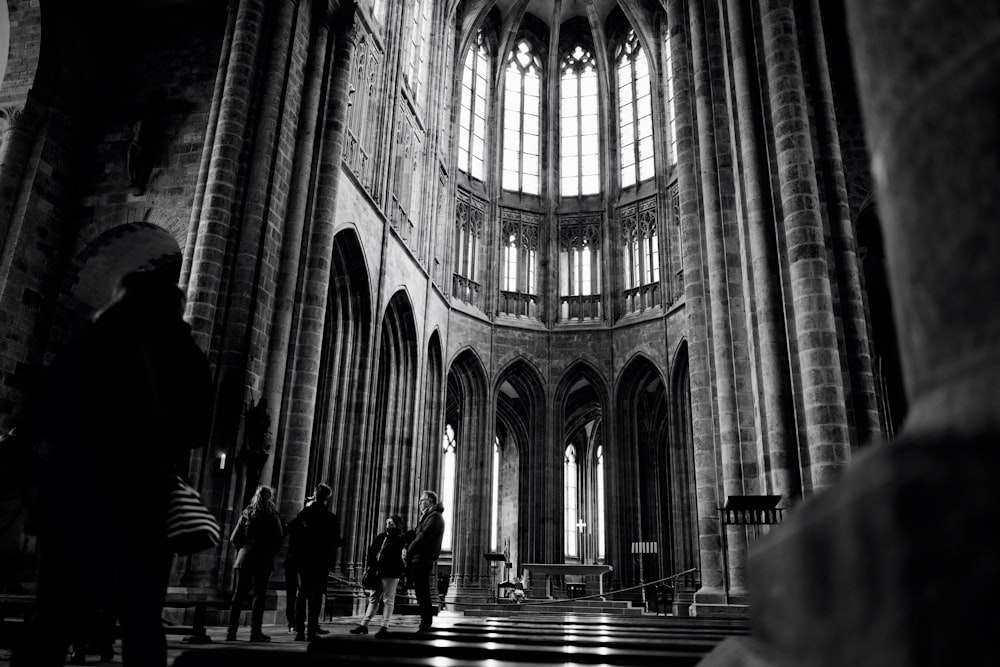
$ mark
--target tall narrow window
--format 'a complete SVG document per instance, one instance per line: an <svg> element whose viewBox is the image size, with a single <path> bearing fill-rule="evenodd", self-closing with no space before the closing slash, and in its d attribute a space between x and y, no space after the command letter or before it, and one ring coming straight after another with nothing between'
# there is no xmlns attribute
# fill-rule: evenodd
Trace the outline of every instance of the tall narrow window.
<svg viewBox="0 0 1000 667"><path fill-rule="evenodd" d="M564 466L565 483L564 504L565 538L565 552L567 556L574 557L578 556L577 519L577 459L576 448L572 445L568 445L565 451Z"/></svg>
<svg viewBox="0 0 1000 667"><path fill-rule="evenodd" d="M600 260L600 241L599 216L587 214L582 216L566 216L566 221L560 225L559 236L560 308L560 317L564 320L575 320L601 318L601 306L600 287L601 283Z"/></svg>
<svg viewBox="0 0 1000 667"><path fill-rule="evenodd" d="M496 553L498 549L499 513L499 487L500 465L499 437L495 437L493 449L492 466L491 498L490 541L490 550Z"/></svg>
<svg viewBox="0 0 1000 667"><path fill-rule="evenodd" d="M650 82L648 61L634 31L630 31L627 38L619 48L617 63L619 106L619 122L621 154L621 186L626 188L652 177L654 173Z"/></svg>
<svg viewBox="0 0 1000 667"><path fill-rule="evenodd" d="M603 559L605 556L605 517L604 474L603 445L599 445L597 449L596 458L597 462L596 469L597 508L598 538L597 550L599 558Z"/></svg>
<svg viewBox="0 0 1000 667"><path fill-rule="evenodd" d="M560 108L561 139L560 143L561 161L561 196L573 196L599 193L600 161L598 157L598 111L596 63L592 53L578 44L562 61Z"/></svg>
<svg viewBox="0 0 1000 667"><path fill-rule="evenodd" d="M443 443L443 447L441 499L444 509L443 515L445 522L445 526L442 541L442 550L452 550L452 527L454 514L456 481L455 477L456 465L456 443L454 430L451 425L447 423Z"/></svg>
<svg viewBox="0 0 1000 667"><path fill-rule="evenodd" d="M407 80L411 91L416 99L420 99L427 72L429 43L429 33L431 25L432 0L412 0L413 8L411 18L411 25L409 33L408 58Z"/></svg>
<svg viewBox="0 0 1000 667"><path fill-rule="evenodd" d="M504 189L531 194L539 194L539 181L540 145L539 134L541 62L526 40L520 40L509 56L505 79L503 152L503 164L502 185Z"/></svg>
<svg viewBox="0 0 1000 667"><path fill-rule="evenodd" d="M659 287L660 274L659 241L656 211L656 197L654 196L618 208L618 215L621 225L623 249L625 256L625 294L626 308L628 312L637 312L653 306L661 305L662 300Z"/></svg>
<svg viewBox="0 0 1000 667"><path fill-rule="evenodd" d="M676 164L677 160L676 110L675 105L674 78L671 48L669 34L668 32L664 46L666 57L667 101L666 105L669 116L670 144L670 154L669 159L671 164Z"/></svg>
<svg viewBox="0 0 1000 667"><path fill-rule="evenodd" d="M537 271L539 239L539 230L542 220L541 214L505 207L501 207L502 224L501 231L502 248L500 272L500 286L501 290L499 308L501 313L519 316L537 316Z"/></svg>
<svg viewBox="0 0 1000 667"><path fill-rule="evenodd" d="M484 162L488 91L489 69L489 55L482 31L479 31L475 44L468 51L463 71L460 123L458 167L463 171L480 180L484 180Z"/></svg>

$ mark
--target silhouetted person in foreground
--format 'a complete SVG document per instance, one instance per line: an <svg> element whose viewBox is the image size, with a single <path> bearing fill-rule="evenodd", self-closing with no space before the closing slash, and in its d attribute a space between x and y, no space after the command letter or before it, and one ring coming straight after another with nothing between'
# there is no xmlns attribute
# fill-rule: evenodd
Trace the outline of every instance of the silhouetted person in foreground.
<svg viewBox="0 0 1000 667"><path fill-rule="evenodd" d="M360 624L349 632L353 634L367 634L369 624L377 611L379 600L383 602L383 612L380 628L376 633L376 637L388 634L394 607L397 586L405 570L405 564L403 560L403 551L408 541L413 537L412 533L403 534L403 518L398 515L393 515L386 520L386 530L377 535L367 550L366 566L377 572L379 585L370 590L366 611Z"/></svg>
<svg viewBox="0 0 1000 667"><path fill-rule="evenodd" d="M271 573L274 567L274 559L281 546L284 536L281 522L273 500L274 492L269 486L259 485L256 490L249 505L244 509L231 536L231 543L239 550L234 565L234 589L226 639L231 642L236 639L243 603L247 595L252 591L251 629L250 642L269 642L271 638L262 632L265 598Z"/></svg>
<svg viewBox="0 0 1000 667"><path fill-rule="evenodd" d="M404 557L410 569L410 575L419 606L420 620L417 632L426 632L431 629L433 616L431 593L431 579L435 564L440 554L445 524L442 513L444 508L433 491L426 490L421 493L418 503L420 515L415 531L415 536L405 552Z"/></svg>
<svg viewBox="0 0 1000 667"><path fill-rule="evenodd" d="M296 626L296 641L311 640L324 633L318 625L329 573L335 565L338 548L342 545L339 520L327 506L333 491L327 484L319 483L315 490L314 497L289 525L289 555L297 569L299 593L294 614ZM306 614L308 604L308 618Z"/></svg>
<svg viewBox="0 0 1000 667"><path fill-rule="evenodd" d="M94 610L110 603L121 625L123 663L138 666L166 665L166 644L161 618L171 562L165 531L167 504L176 469L186 469L190 448L205 445L210 427L212 387L208 364L183 319L184 295L170 279L155 272L134 272L123 278L112 302L77 340L65 347L44 375L40 387L26 402L23 426L30 437L39 439L45 458L37 520L39 551L36 613L12 658L13 667L63 665L75 625L86 622Z"/></svg>

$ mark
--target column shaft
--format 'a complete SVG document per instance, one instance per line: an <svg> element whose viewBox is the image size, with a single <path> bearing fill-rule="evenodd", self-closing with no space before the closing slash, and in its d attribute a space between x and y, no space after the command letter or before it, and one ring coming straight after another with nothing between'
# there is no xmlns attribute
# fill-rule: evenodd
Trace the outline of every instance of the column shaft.
<svg viewBox="0 0 1000 667"><path fill-rule="evenodd" d="M820 211L808 110L803 81L792 0L761 0L762 41L766 64L769 100L774 139L795 324L795 334L807 436L809 481L815 490L829 485L849 458L850 448L842 375L822 218Z"/></svg>

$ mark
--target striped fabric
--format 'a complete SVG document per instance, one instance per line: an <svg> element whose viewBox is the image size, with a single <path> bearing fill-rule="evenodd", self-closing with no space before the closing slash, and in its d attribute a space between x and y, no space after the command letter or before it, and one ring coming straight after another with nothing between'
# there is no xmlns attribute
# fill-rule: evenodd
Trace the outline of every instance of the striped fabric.
<svg viewBox="0 0 1000 667"><path fill-rule="evenodd" d="M202 502L199 493L180 476L175 476L175 486L171 492L167 514L166 529L168 543L172 552L181 555L189 555L218 545L220 541L220 526L216 518Z"/></svg>

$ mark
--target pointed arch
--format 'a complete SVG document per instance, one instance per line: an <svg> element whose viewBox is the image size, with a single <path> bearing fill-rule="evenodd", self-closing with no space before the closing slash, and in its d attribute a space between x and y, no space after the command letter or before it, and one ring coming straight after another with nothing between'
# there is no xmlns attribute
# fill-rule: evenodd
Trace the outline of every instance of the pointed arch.
<svg viewBox="0 0 1000 667"><path fill-rule="evenodd" d="M609 412L609 395L607 381L589 361L578 360L564 371L555 391L553 406L556 423L556 432L549 450L551 470L557 471L554 476L553 504L562 511L552 511L550 538L557 557L561 560L574 551L565 544L575 533L578 543L576 560L595 563L599 550L596 543L598 522L597 517L596 451L606 443ZM574 487L566 477L566 469L576 472L577 501L574 515L584 524L571 534L572 528L566 525L567 508L573 501L565 498L565 489ZM567 469L565 457L568 445L573 445L576 455L576 465Z"/></svg>
<svg viewBox="0 0 1000 667"><path fill-rule="evenodd" d="M670 380L670 432L667 453L668 488L666 497L669 544L669 558L667 566L671 574L700 566L699 532L696 491L689 358L687 340L682 340L678 347L671 365ZM675 586L675 603L682 605L692 602L694 594L700 585L700 574L696 572L680 579Z"/></svg>
<svg viewBox="0 0 1000 667"><path fill-rule="evenodd" d="M365 437L366 395L355 388L368 385L371 372L373 336L373 316L372 293L367 263L360 239L353 227L341 231L334 237L331 267L331 278L320 362L320 377L317 400L317 427L314 431L308 471L307 488L321 481L329 481L334 491L333 506L339 510L362 518L367 501L362 484L357 483L356 461L370 454L365 445L371 440ZM347 561L367 545L367 523L345 525L348 544L341 556Z"/></svg>
<svg viewBox="0 0 1000 667"><path fill-rule="evenodd" d="M633 541L654 541L659 545L658 552L644 563L646 581L667 575L664 554L668 539L668 527L660 510L664 506L668 488L667 447L669 418L666 385L659 369L648 357L638 353L630 359L621 372L615 398L616 429L613 474L613 485L619 490L617 503L609 520L611 527L612 553L616 553L620 563L621 576L626 585L639 581L639 569L635 559L625 557L628 544Z"/></svg>
<svg viewBox="0 0 1000 667"><path fill-rule="evenodd" d="M447 396L445 410L445 422L453 428L456 441L456 487L462 489L461 499L452 510L447 509L453 522L452 576L455 586L452 591L458 595L463 588L479 585L483 573L482 556L489 539L489 507L490 487L487 483L492 451L489 435L488 416L489 387L484 363L473 348L464 348L454 358L447 374Z"/></svg>
<svg viewBox="0 0 1000 667"><path fill-rule="evenodd" d="M361 524L370 536L386 515L399 512L405 515L415 495L414 455L415 403L417 368L417 335L412 305L405 289L400 289L388 301L380 328L374 387L374 405L372 411L371 448L364 460L364 470L372 471L373 477L367 489L367 508L361 508L366 520Z"/></svg>
<svg viewBox="0 0 1000 667"><path fill-rule="evenodd" d="M510 539L508 559L519 572L521 562L532 562L524 555L536 553L541 530L533 518L534 508L544 503L544 487L538 473L545 446L545 395L543 378L537 367L525 357L511 360L498 374L494 385L495 405L495 433L500 442L499 483L499 531L501 548L506 544L505 537Z"/></svg>

